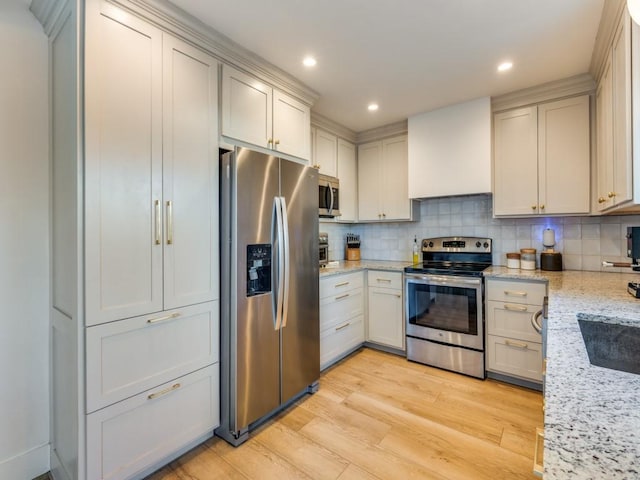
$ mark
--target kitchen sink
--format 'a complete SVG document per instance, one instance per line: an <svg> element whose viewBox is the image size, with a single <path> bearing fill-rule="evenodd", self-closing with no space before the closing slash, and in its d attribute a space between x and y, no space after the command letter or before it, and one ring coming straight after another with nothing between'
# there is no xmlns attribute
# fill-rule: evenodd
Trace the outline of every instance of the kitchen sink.
<svg viewBox="0 0 640 480"><path fill-rule="evenodd" d="M591 364L602 367L636 374L640 374L640 327L582 319L578 319L579 325Z"/></svg>

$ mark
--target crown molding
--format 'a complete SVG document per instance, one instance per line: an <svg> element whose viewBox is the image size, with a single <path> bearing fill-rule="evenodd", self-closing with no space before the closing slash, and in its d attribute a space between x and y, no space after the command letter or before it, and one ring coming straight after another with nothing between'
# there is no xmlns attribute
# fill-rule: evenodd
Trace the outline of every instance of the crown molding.
<svg viewBox="0 0 640 480"><path fill-rule="evenodd" d="M367 130L358 133L356 143L360 144L402 134L407 134L408 130L408 120L407 119L391 124Z"/></svg>
<svg viewBox="0 0 640 480"><path fill-rule="evenodd" d="M590 94L594 92L596 85L593 78L590 74L586 73L564 79L550 82L491 98L491 102L492 112L497 112L523 106L584 94Z"/></svg>
<svg viewBox="0 0 640 480"><path fill-rule="evenodd" d="M70 5L70 0L32 0L29 8L30 10L42 26L44 31L47 36L51 36L64 13Z"/></svg>
<svg viewBox="0 0 640 480"><path fill-rule="evenodd" d="M312 110L311 113L311 126L327 131L354 144L357 140L357 133L354 131L328 118L317 113Z"/></svg>
<svg viewBox="0 0 640 480"><path fill-rule="evenodd" d="M594 79L599 80L604 64L607 55L611 47L616 29L621 17L626 10L626 0L605 0L592 55L589 70Z"/></svg>

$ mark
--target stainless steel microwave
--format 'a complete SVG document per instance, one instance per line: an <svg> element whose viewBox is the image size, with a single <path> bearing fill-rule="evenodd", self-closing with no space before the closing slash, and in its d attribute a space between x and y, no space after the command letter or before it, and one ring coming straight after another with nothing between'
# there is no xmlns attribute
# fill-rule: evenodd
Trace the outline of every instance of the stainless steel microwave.
<svg viewBox="0 0 640 480"><path fill-rule="evenodd" d="M320 174L319 177L319 216L325 218L330 218L341 215L340 211L339 192L339 182L338 178Z"/></svg>

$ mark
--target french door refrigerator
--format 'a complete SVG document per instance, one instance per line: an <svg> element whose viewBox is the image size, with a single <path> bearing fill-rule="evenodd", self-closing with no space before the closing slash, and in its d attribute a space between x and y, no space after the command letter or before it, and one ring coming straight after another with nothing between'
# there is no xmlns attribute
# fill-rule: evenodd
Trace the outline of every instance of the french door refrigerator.
<svg viewBox="0 0 640 480"><path fill-rule="evenodd" d="M290 161L244 148L237 147L221 157L221 424L215 433L235 446L247 439L252 428L304 393L317 391L319 375L319 262L318 229L318 174L315 169Z"/></svg>

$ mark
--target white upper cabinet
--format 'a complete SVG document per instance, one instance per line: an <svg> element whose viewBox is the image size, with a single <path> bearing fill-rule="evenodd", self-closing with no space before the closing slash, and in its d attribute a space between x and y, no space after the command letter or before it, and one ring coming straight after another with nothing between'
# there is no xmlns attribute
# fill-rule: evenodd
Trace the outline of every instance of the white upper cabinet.
<svg viewBox="0 0 640 480"><path fill-rule="evenodd" d="M218 160L217 95L217 62L211 57L133 17L123 23L103 14L99 16L99 35L87 35L86 101L85 223L86 237L86 324L90 325L217 299L217 164Z"/></svg>
<svg viewBox="0 0 640 480"><path fill-rule="evenodd" d="M338 140L337 136L320 129L313 128L313 145L312 164L322 174L334 177L338 177L337 166L337 150Z"/></svg>
<svg viewBox="0 0 640 480"><path fill-rule="evenodd" d="M340 181L340 206L341 216L337 218L340 221L354 222L358 220L358 174L356 154L356 149L355 145L342 139L338 139L337 144L337 175Z"/></svg>
<svg viewBox="0 0 640 480"><path fill-rule="evenodd" d="M540 215L588 213L590 209L590 141L589 96L576 97L498 113L494 117L494 215Z"/></svg>
<svg viewBox="0 0 640 480"><path fill-rule="evenodd" d="M600 211L627 204L633 199L632 109L631 60L631 20L625 11L617 27L609 53L606 58L598 86L596 97L597 119L596 123L598 144L597 149L597 166L598 178L595 199L596 208Z"/></svg>
<svg viewBox="0 0 640 480"><path fill-rule="evenodd" d="M358 216L360 221L382 221L413 220L413 202L409 200L408 189L407 134L358 145Z"/></svg>
<svg viewBox="0 0 640 480"><path fill-rule="evenodd" d="M408 192L410 198L420 198L491 192L491 105L488 96L478 99L409 117L408 122Z"/></svg>
<svg viewBox="0 0 640 480"><path fill-rule="evenodd" d="M222 135L234 139L268 149L274 150L307 160L310 158L310 108L298 100L275 89L251 76L224 64L222 83Z"/></svg>

